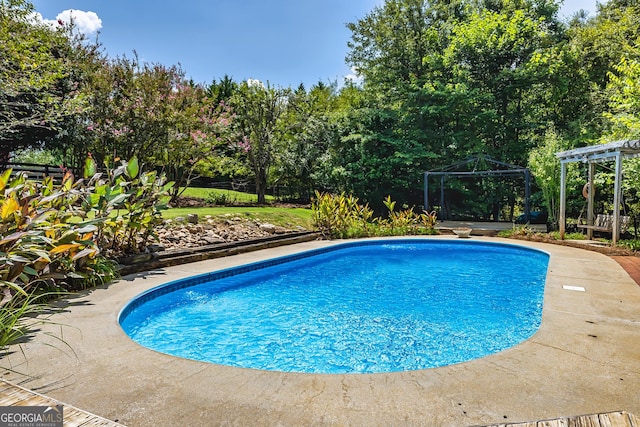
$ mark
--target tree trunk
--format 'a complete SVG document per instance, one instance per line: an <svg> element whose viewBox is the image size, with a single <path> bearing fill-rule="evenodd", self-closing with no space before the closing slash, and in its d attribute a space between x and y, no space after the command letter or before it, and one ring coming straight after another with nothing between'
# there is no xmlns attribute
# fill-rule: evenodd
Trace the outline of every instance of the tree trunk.
<svg viewBox="0 0 640 427"><path fill-rule="evenodd" d="M11 149L8 147L3 146L1 147L0 148L0 165L6 165L11 159Z"/></svg>
<svg viewBox="0 0 640 427"><path fill-rule="evenodd" d="M261 205L266 204L266 200L265 193L267 185L267 175L266 170L260 169L256 174L256 185L257 203Z"/></svg>

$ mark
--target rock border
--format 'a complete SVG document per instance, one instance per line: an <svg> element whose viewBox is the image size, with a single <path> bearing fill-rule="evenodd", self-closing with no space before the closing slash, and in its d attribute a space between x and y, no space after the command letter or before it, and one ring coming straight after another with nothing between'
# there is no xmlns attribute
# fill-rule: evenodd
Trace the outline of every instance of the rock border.
<svg viewBox="0 0 640 427"><path fill-rule="evenodd" d="M321 239L321 233L313 231L293 232L254 239L215 244L183 249L174 249L152 253L146 253L118 259L119 266L118 271L121 276L145 271L198 261L217 258L269 248Z"/></svg>

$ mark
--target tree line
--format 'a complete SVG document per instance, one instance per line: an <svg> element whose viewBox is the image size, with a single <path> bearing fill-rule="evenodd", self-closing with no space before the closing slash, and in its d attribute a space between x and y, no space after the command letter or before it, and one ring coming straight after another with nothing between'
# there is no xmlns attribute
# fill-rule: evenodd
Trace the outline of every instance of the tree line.
<svg viewBox="0 0 640 427"><path fill-rule="evenodd" d="M79 168L89 152L100 163L136 157L149 166L162 168L175 183L174 198L195 175L254 179L260 203L269 185L296 187L300 195L311 195L315 189L349 193L378 208L389 194L403 206L422 205L422 173L480 154L505 162L531 168L538 184L533 203L548 210L552 219L557 203L559 165L553 153L585 145L638 137L640 94L640 0L608 0L592 17L580 12L567 19L560 17L558 0L387 0L347 27L352 31L346 62L356 70L362 82L319 82L311 87L274 87L267 82L237 81L228 75L205 84L188 80L180 66L142 63L137 56L109 58L96 42L88 41L74 31L73 23L60 23L55 29L32 20L33 6L25 0L0 0L0 157L5 161L17 154L43 149L57 163ZM439 209L497 219L501 209L512 212L522 201L516 188L523 184L495 179L447 181L448 205ZM637 204L640 175L637 163L628 162L625 185L626 203ZM570 186L581 187L584 172L579 165L571 171ZM569 208L578 212L580 199Z"/></svg>

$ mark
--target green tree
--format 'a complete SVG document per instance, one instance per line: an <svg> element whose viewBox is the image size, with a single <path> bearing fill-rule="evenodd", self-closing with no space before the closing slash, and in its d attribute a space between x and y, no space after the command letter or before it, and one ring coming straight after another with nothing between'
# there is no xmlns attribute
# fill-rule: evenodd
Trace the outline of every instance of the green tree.
<svg viewBox="0 0 640 427"><path fill-rule="evenodd" d="M83 93L76 88L68 77L73 67L72 58L68 54L74 50L70 26L60 25L54 29L44 24L36 22L33 17L34 6L23 0L1 0L0 5L0 158L4 161L8 160L9 153L17 149L37 145L40 141L51 138L56 132L61 121L68 116L82 111L86 106Z"/></svg>
<svg viewBox="0 0 640 427"><path fill-rule="evenodd" d="M494 120L486 122L484 134L485 151L496 158L513 163L524 163L530 146L530 133L540 127L533 110L536 106L528 102L531 88L547 81L547 69L538 62L538 56L553 44L556 36L552 33L556 27L553 18L554 11L543 10L546 14L541 14L535 2L504 0L495 9L481 10L472 14L467 21L458 25L454 28L451 42L445 53L445 64L455 70L456 78L490 97L483 109L494 112Z"/></svg>
<svg viewBox="0 0 640 427"><path fill-rule="evenodd" d="M609 101L609 107L611 109L603 114L608 121L610 130L604 136L605 142L612 140L627 139L640 139L640 61L623 58L620 62L614 66L614 71L609 73L610 80L608 85ZM638 52L638 58L640 58L640 49Z"/></svg>
<svg viewBox="0 0 640 427"><path fill-rule="evenodd" d="M554 130L550 129L545 135L542 143L530 152L529 157L529 166L538 186L542 191L544 203L548 213L548 222L554 226L558 225L560 189L560 164L555 154L559 152L567 149L566 142L562 140Z"/></svg>
<svg viewBox="0 0 640 427"><path fill-rule="evenodd" d="M338 106L337 84L328 85L320 82L307 91L302 84L289 96L286 109L282 119L284 131L282 139L277 144L274 156L273 182L279 186L288 187L289 197L309 200L314 191L318 186L321 179L320 167L329 146L338 136L337 128L332 117Z"/></svg>
<svg viewBox="0 0 640 427"><path fill-rule="evenodd" d="M275 88L255 80L250 80L241 84L239 89L232 98L231 103L235 115L234 126L239 138L237 145L240 151L245 154L251 166L255 181L258 204L266 203L265 194L269 180L270 169L273 163L275 146L281 140L283 133L281 119L286 107L286 103L289 93L289 89Z"/></svg>
<svg viewBox="0 0 640 427"><path fill-rule="evenodd" d="M347 24L352 33L351 40L348 44L350 50L346 58L347 62L363 77L365 88L371 89L370 95L379 102L391 102L403 98L407 90L416 84L420 85L424 83L431 72L432 64L424 60L434 52L440 52L447 43L450 26L465 14L465 2L461 0L448 1L440 0L427 1L423 0L388 0L381 6L375 7L372 12L356 22Z"/></svg>

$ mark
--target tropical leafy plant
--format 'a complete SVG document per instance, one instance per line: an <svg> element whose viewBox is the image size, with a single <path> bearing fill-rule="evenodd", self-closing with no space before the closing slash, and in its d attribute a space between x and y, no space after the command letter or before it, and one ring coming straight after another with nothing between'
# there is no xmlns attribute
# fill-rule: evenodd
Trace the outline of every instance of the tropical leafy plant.
<svg viewBox="0 0 640 427"><path fill-rule="evenodd" d="M23 174L12 175L12 169L5 170L0 176L0 268L0 348L21 338L33 323L25 320L38 313L46 300L62 293L106 283L117 275L117 264L105 257L105 253L111 255L142 250L153 234L154 227L162 221L161 214L170 184L165 184L165 178L154 172L140 173L137 158L120 162L118 167L97 174L95 162L90 156L85 163L84 177L89 181L75 179L69 171L57 185L50 176L38 181L30 180Z"/></svg>
<svg viewBox="0 0 640 427"><path fill-rule="evenodd" d="M138 160L135 156L128 161L116 159L116 166L112 168L107 167L105 173L96 173L96 163L92 157L88 157L85 163L84 172L85 179L89 179L82 205L82 209L78 214L86 218L93 218L98 225L96 241L100 247L112 256L143 251L150 239L157 237L153 229L162 222L161 211L167 208L167 204L169 200L168 191L174 183L167 183L165 177L154 171L141 173Z"/></svg>
<svg viewBox="0 0 640 427"><path fill-rule="evenodd" d="M67 288L82 286L82 280L93 273L91 266L99 256L99 250L92 237L97 228L95 219L80 221L73 206L81 193L71 174L67 173L59 186L54 186L52 179L47 177L42 183L29 180L21 174L11 178L11 170L7 170L0 177L0 226L0 235L4 236L0 242L0 284L3 288L4 302L8 301L16 294L26 295L37 290Z"/></svg>
<svg viewBox="0 0 640 427"><path fill-rule="evenodd" d="M369 235L370 226L369 222L373 215L373 211L366 205L359 205L356 197L342 193L339 195L335 195L327 193L321 193L316 191L316 197L312 204L312 217L314 225L326 238L339 238L362 237Z"/></svg>
<svg viewBox="0 0 640 427"><path fill-rule="evenodd" d="M399 211L395 211L396 202L391 200L389 195L383 202L389 211L387 218L373 218L373 211L366 205L360 205L356 197L343 194L337 195L316 192L316 198L312 203L313 223L326 238L347 238L394 235L429 234L436 234L434 227L437 218L435 212L418 214L409 208Z"/></svg>

